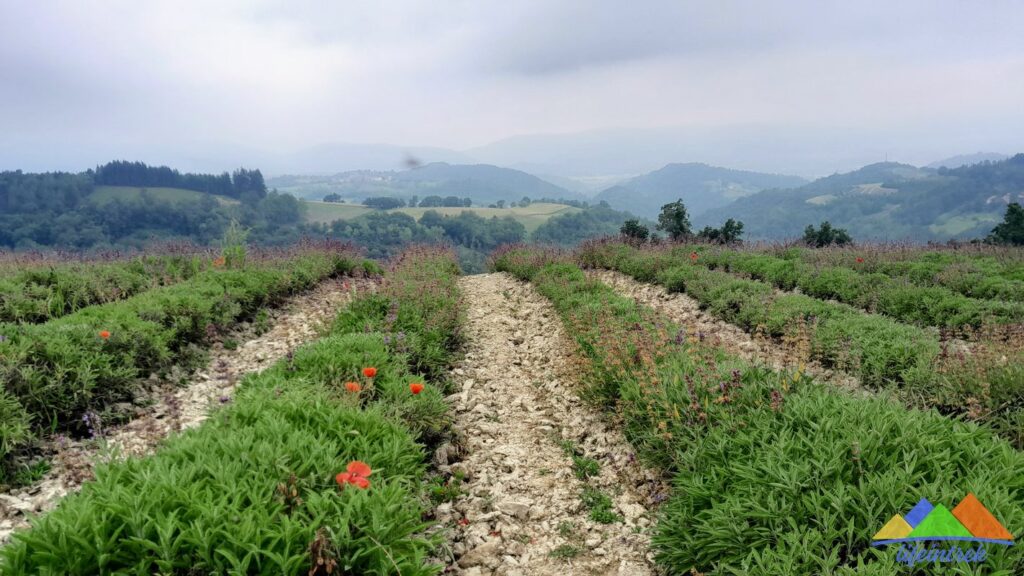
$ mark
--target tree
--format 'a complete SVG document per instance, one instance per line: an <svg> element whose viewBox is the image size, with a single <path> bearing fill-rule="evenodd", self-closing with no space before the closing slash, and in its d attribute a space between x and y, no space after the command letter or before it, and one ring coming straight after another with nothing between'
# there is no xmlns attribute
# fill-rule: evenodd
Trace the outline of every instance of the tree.
<svg viewBox="0 0 1024 576"><path fill-rule="evenodd" d="M443 199L443 207L463 207L463 201L461 198L454 196L448 196Z"/></svg>
<svg viewBox="0 0 1024 576"><path fill-rule="evenodd" d="M417 195L413 195L408 202L407 206L412 207L417 207L419 199Z"/></svg>
<svg viewBox="0 0 1024 576"><path fill-rule="evenodd" d="M657 229L666 232L669 236L671 240L676 241L682 240L692 235L691 226L686 209L681 199L676 201L662 206L661 212L658 217Z"/></svg>
<svg viewBox="0 0 1024 576"><path fill-rule="evenodd" d="M442 197L435 195L425 196L419 203L419 207L427 208L444 207L444 200Z"/></svg>
<svg viewBox="0 0 1024 576"><path fill-rule="evenodd" d="M627 219L620 229L620 234L629 239L641 242L645 241L648 239L650 232L647 226L640 223L638 219Z"/></svg>
<svg viewBox="0 0 1024 576"><path fill-rule="evenodd" d="M331 202L336 203L341 201L340 195L336 193L330 193L332 194L325 195L323 199L324 202Z"/></svg>
<svg viewBox="0 0 1024 576"><path fill-rule="evenodd" d="M816 247L818 248L833 245L841 246L852 243L852 238L845 229L835 228L827 221L823 221L817 231L813 225L808 225L805 230L803 238L804 243L811 247Z"/></svg>
<svg viewBox="0 0 1024 576"><path fill-rule="evenodd" d="M532 202L532 201L528 196L524 196L521 200L519 204L523 207L528 207Z"/></svg>
<svg viewBox="0 0 1024 576"><path fill-rule="evenodd" d="M364 200L364 205L368 207L380 210L385 210L403 207L405 203L402 199L391 197L371 197Z"/></svg>
<svg viewBox="0 0 1024 576"><path fill-rule="evenodd" d="M501 209L505 208L505 200L498 200L495 204L497 208Z"/></svg>
<svg viewBox="0 0 1024 576"><path fill-rule="evenodd" d="M993 229L990 235L986 238L986 242L994 244L1006 244L1018 246L1024 245L1024 208L1018 202L1012 202L1008 206L1004 216L1004 220Z"/></svg>
<svg viewBox="0 0 1024 576"><path fill-rule="evenodd" d="M472 199L468 197L464 198L462 203L463 207L471 207L472 205Z"/></svg>
<svg viewBox="0 0 1024 576"><path fill-rule="evenodd" d="M731 244L740 242L740 237L743 232L743 223L730 218L725 222L721 228L714 228L706 225L697 235L698 239L704 241L723 244Z"/></svg>

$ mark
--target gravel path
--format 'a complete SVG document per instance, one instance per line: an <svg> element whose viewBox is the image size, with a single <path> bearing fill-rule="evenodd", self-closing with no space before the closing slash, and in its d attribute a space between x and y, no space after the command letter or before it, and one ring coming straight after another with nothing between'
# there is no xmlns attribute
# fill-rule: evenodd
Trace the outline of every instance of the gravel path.
<svg viewBox="0 0 1024 576"><path fill-rule="evenodd" d="M691 333L699 333L726 350L749 361L762 363L777 370L796 369L803 364L805 372L820 381L827 382L845 390L867 394L857 378L846 373L829 369L809 360L809 350L806 343L798 340L781 345L767 337L755 337L739 327L719 319L701 310L698 301L683 293L669 293L663 286L639 282L620 272L608 270L586 270L588 277L602 281L622 296L631 298L664 314Z"/></svg>
<svg viewBox="0 0 1024 576"><path fill-rule="evenodd" d="M461 496L438 507L437 518L454 529L453 557L447 571L465 575L645 575L653 572L649 547L649 503L665 490L657 474L643 468L636 460L630 447L606 415L577 398L575 376L582 367L552 305L530 286L502 273L463 277L460 287L468 307L466 355L454 372L457 393L449 397L456 415L455 432L466 454L462 461L449 465L445 456L440 468L465 473ZM588 487L610 496L615 521L605 524L595 521L580 497ZM593 475L582 481L576 473L585 457L598 462Z"/></svg>
<svg viewBox="0 0 1024 576"><path fill-rule="evenodd" d="M135 417L125 424L105 431L99 440L66 440L55 443L51 469L40 482L0 495L0 543L4 542L14 529L27 525L25 514L43 512L53 508L63 496L78 489L83 482L92 478L92 469L97 462L149 454L170 433L196 426L205 420L211 407L229 401L236 385L246 374L262 370L286 356L290 350L316 337L323 322L330 321L356 290L371 287L372 279L339 279L323 282L311 291L292 297L282 306L270 312L270 329L261 335L255 335L252 328L230 335L240 345L231 351L217 344L211 352L207 366L193 373L184 388L159 382L149 394L157 402L145 407L126 406L135 412Z"/></svg>

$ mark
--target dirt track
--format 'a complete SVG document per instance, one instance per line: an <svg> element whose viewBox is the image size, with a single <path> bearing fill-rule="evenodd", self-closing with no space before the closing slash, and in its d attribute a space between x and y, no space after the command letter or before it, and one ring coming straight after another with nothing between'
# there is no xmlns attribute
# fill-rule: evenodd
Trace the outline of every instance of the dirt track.
<svg viewBox="0 0 1024 576"><path fill-rule="evenodd" d="M467 473L461 497L438 508L438 519L454 529L453 561L448 569L459 574L545 575L592 574L644 575L652 573L648 531L652 522L647 505L661 489L657 475L643 468L636 460L630 447L605 414L579 400L575 375L579 370L573 347L550 303L530 286L502 273L464 277L460 285L468 310L468 352L454 372L457 393L450 397L456 417L455 429L467 455L449 468ZM580 496L587 484L610 496L619 521L604 524L593 521ZM600 473L583 481L576 476L566 441L576 448L577 453L600 463Z"/></svg>

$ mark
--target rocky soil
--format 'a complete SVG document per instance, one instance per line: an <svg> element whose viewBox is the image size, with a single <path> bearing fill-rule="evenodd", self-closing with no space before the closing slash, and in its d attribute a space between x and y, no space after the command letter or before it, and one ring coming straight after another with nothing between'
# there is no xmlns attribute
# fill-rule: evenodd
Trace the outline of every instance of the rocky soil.
<svg viewBox="0 0 1024 576"><path fill-rule="evenodd" d="M769 338L753 335L734 325L719 319L701 310L698 302L688 295L681 293L670 293L660 285L639 282L631 277L616 271L606 270L587 270L588 277L602 281L622 296L631 298L664 314L691 333L699 334L728 351L749 361L762 363L778 370L803 368L805 372L820 381L828 382L840 388L860 393L867 393L860 385L857 378L846 373L829 369L809 360L808 342L803 342L798 338L781 345Z"/></svg>
<svg viewBox="0 0 1024 576"><path fill-rule="evenodd" d="M650 505L664 497L665 487L658 475L640 465L628 444L605 414L580 400L576 375L581 371L580 361L551 304L530 286L502 273L464 277L460 285L468 310L466 355L454 372L455 393L449 398L455 415L455 432L461 447L442 446L436 459L440 469L465 475L460 496L436 508L438 519L455 533L447 572L468 575L641 575L653 573L648 532L652 522ZM610 497L613 522L605 524L595 521L580 497L588 487L591 494L597 490ZM585 457L598 463L590 468L595 475L580 479L577 473ZM451 462L460 452L462 461Z"/></svg>
<svg viewBox="0 0 1024 576"><path fill-rule="evenodd" d="M206 418L211 407L229 402L236 385L247 374L260 371L286 356L294 348L317 337L323 322L330 321L356 290L371 288L373 281L364 279L340 279L323 282L311 291L292 297L281 307L270 312L268 330L259 335L255 326L246 326L225 338L225 342L236 341L238 345L229 350L221 344L214 345L207 365L191 375L184 387L155 380L147 396L156 401L147 406L122 405L122 411L133 413L134 418L125 424L99 431L96 439L74 440L62 438L53 442L51 468L41 481L0 495L0 543L4 542L14 529L27 525L26 515L54 508L61 498L92 478L93 465L113 459L143 456L151 452L169 434L198 425Z"/></svg>

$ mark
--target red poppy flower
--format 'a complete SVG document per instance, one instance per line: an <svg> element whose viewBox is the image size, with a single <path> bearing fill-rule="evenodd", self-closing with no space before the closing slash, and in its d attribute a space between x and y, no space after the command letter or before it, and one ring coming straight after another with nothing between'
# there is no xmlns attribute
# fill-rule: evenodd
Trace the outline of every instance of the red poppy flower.
<svg viewBox="0 0 1024 576"><path fill-rule="evenodd" d="M369 378L373 378L376 376L377 370L375 367L366 367L362 369L362 373L365 377Z"/></svg>
<svg viewBox="0 0 1024 576"><path fill-rule="evenodd" d="M424 390L424 386L422 383L410 383L409 388L412 394L417 395Z"/></svg>
<svg viewBox="0 0 1024 576"><path fill-rule="evenodd" d="M695 261L698 259L698 255L696 252L692 252L690 255L690 257L691 261Z"/></svg>
<svg viewBox="0 0 1024 576"><path fill-rule="evenodd" d="M348 391L354 393L359 392L361 388L359 384L355 382L345 382L345 386Z"/></svg>
<svg viewBox="0 0 1024 576"><path fill-rule="evenodd" d="M860 257L857 257L856 260L857 263L862 263L864 262L864 258Z"/></svg>
<svg viewBox="0 0 1024 576"><path fill-rule="evenodd" d="M111 334L108 330L103 330L99 332L99 337L104 340L106 340L110 338Z"/></svg>
<svg viewBox="0 0 1024 576"><path fill-rule="evenodd" d="M367 489L370 485L368 478L372 473L371 467L360 461L351 461L347 467L347 472L339 473L336 477L336 481L342 489L348 484L355 485L362 489Z"/></svg>

